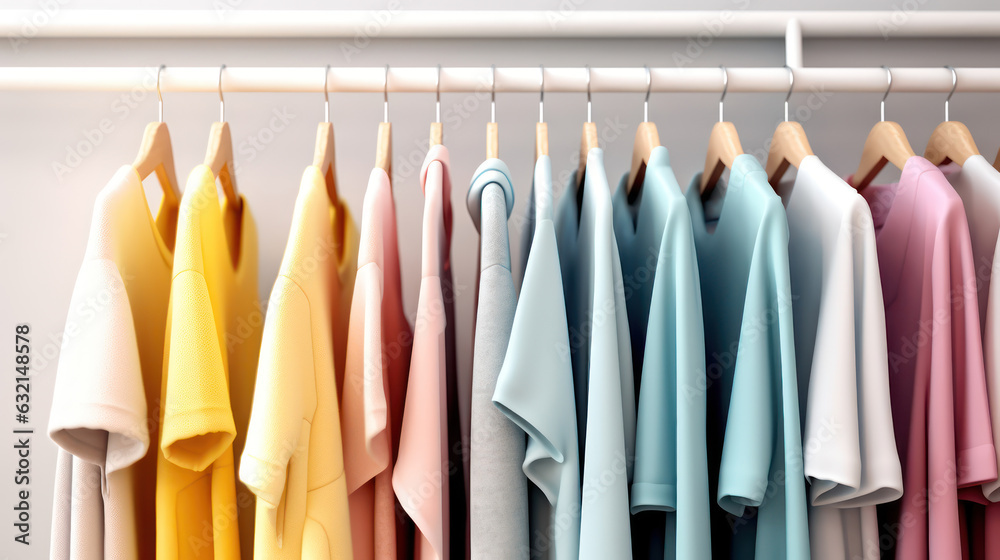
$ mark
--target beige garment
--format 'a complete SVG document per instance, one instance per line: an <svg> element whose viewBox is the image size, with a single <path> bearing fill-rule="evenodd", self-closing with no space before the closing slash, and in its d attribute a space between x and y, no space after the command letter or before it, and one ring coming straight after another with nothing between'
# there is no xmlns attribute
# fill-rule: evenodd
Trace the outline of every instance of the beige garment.
<svg viewBox="0 0 1000 560"><path fill-rule="evenodd" d="M156 454L149 452L150 443L157 440L158 399L172 264L171 250L176 214L162 207L155 222L151 217L140 178L132 166L122 166L96 200L87 250L75 286L63 338L48 432L63 454L58 461L51 552L52 558L90 559L151 558L155 555L154 513Z"/></svg>

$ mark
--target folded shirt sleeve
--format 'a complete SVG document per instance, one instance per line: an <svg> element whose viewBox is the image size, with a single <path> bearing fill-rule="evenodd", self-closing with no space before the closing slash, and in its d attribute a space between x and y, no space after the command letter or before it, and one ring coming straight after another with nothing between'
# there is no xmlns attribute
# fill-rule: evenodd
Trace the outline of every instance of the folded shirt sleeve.
<svg viewBox="0 0 1000 560"><path fill-rule="evenodd" d="M963 206L958 205L948 214L945 226L947 241L939 237L936 244L933 270L936 285L949 286L950 290L939 290L934 293L934 320L947 328L934 331L932 347L932 367L948 368L952 376L936 376L945 379L951 378L953 383L953 402L948 406L931 396L929 424L933 436L938 433L939 422L954 422L954 441L957 464L957 485L960 489L997 480L997 467L988 400L978 308L976 275L969 230ZM953 419L945 417L951 407Z"/></svg>
<svg viewBox="0 0 1000 560"><path fill-rule="evenodd" d="M101 466L104 474L128 467L146 455L149 445L147 410L142 373L131 308L123 279L115 263L107 259L91 259L83 264L74 289L58 365L48 430L52 440L63 449L80 459Z"/></svg>
<svg viewBox="0 0 1000 560"><path fill-rule="evenodd" d="M171 308L170 343L163 404L164 412L160 446L166 459L178 466L189 470L202 471L213 463L229 447L235 436L235 427L229 399L228 383L217 326L205 277L197 271L185 270L176 275L171 286Z"/></svg>

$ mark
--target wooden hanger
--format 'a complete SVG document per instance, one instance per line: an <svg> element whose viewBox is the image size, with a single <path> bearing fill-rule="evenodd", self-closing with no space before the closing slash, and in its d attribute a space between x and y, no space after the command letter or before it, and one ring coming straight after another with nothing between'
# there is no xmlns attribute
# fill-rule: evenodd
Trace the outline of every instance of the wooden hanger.
<svg viewBox="0 0 1000 560"><path fill-rule="evenodd" d="M658 133L655 124L648 121L648 102L651 89L651 75L649 67L645 66L647 81L647 90L644 102L644 121L640 123L637 129L633 147L631 167L626 186L629 201L634 200L644 180L645 172L652 150L660 145Z"/></svg>
<svg viewBox="0 0 1000 560"><path fill-rule="evenodd" d="M491 65L492 80L491 83L491 120L487 125L487 139L486 143L487 159L495 159L499 158L499 150L498 127L495 117L496 112L495 93L495 65Z"/></svg>
<svg viewBox="0 0 1000 560"><path fill-rule="evenodd" d="M132 165L136 169L141 181L155 172L164 194L162 204L172 208L178 207L181 195L176 178L171 140L167 126L163 121L163 109L162 96L160 90L160 74L165 67L161 65L157 73L158 121L148 124L144 132L138 153Z"/></svg>
<svg viewBox="0 0 1000 560"><path fill-rule="evenodd" d="M441 122L440 99L440 88L441 66L440 63L437 67L436 108L436 121L430 124L429 145L432 146L442 145L443 139L443 127Z"/></svg>
<svg viewBox="0 0 1000 560"><path fill-rule="evenodd" d="M222 94L222 75L225 65L221 65L219 77L220 112L220 121L213 124L210 131L210 137L204 163L219 180L227 200L234 209L239 206L235 176L232 138L229 124L225 121L224 106L224 100Z"/></svg>
<svg viewBox="0 0 1000 560"><path fill-rule="evenodd" d="M591 85L591 73L590 66L587 64L586 69L588 74L587 85L587 121L583 125L581 138L580 153L577 175L577 201L582 203L583 190L587 161L590 150L599 147L596 125L592 120L592 105L590 83Z"/></svg>
<svg viewBox="0 0 1000 560"><path fill-rule="evenodd" d="M708 196L714 188L726 168L731 168L736 157L744 153L737 132L733 123L724 121L724 99L728 86L728 72L725 66L721 66L723 73L723 91L719 103L719 121L714 125L710 135L705 165L700 186L700 193L703 198Z"/></svg>
<svg viewBox="0 0 1000 560"><path fill-rule="evenodd" d="M785 65L789 72L790 87L784 103L784 121L777 126L770 145L766 167L766 171L769 183L776 188L780 180L790 165L797 169L801 164L802 160L813 153L804 130L800 123L789 121L788 103L794 87L794 74L790 66Z"/></svg>
<svg viewBox="0 0 1000 560"><path fill-rule="evenodd" d="M378 129L376 155L375 166L384 170L391 180L392 172L392 147L391 124L388 120L388 106L387 83L388 79L389 65L386 65L385 75L384 104L384 120L379 125Z"/></svg>
<svg viewBox="0 0 1000 560"><path fill-rule="evenodd" d="M913 150L904 132L898 123L884 120L884 113L885 101L891 88L891 70L886 66L882 66L887 70L888 86L880 104L881 120L873 126L865 142L859 167L853 176L852 183L857 190L863 189L874 179L887 163L891 163L899 169L903 169L907 160L916 155Z"/></svg>
<svg viewBox="0 0 1000 560"><path fill-rule="evenodd" d="M962 166L968 158L980 154L969 129L962 123L950 120L949 115L950 100L957 86L957 73L953 66L946 66L952 72L953 84L952 88L945 102L945 121L938 125L932 133L923 156L935 165L942 165L952 161Z"/></svg>
<svg viewBox="0 0 1000 560"><path fill-rule="evenodd" d="M335 146L333 125L330 121L328 82L330 67L329 64L325 69L324 91L325 103L325 121L318 124L313 163L323 174L329 198L334 204L338 204L339 198L336 186Z"/></svg>
<svg viewBox="0 0 1000 560"><path fill-rule="evenodd" d="M544 120L544 67L540 66L541 79L539 111L539 120L536 124L535 145L535 162L540 156L549 156L548 137L548 131L547 124Z"/></svg>

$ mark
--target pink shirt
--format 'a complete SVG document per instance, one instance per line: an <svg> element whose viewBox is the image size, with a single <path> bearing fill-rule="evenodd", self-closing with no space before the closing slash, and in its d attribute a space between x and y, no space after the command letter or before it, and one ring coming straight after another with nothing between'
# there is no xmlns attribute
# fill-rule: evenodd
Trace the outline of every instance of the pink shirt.
<svg viewBox="0 0 1000 560"><path fill-rule="evenodd" d="M960 559L966 545L960 522L958 489L996 479L997 471L987 399L974 265L968 224L962 202L939 169L920 156L908 159L898 184L872 185L860 191L872 209L886 316L891 402L896 441L902 466L904 492L900 501L879 507L881 543L895 549L895 557L916 560L929 558Z"/></svg>
<svg viewBox="0 0 1000 560"><path fill-rule="evenodd" d="M392 485L393 464L398 446L413 334L403 310L395 207L389 177L382 169L374 169L371 173L364 201L357 272L351 306L341 415L347 488L349 495L354 559L394 560L398 553L405 557L406 515L396 515L396 503Z"/></svg>
<svg viewBox="0 0 1000 560"><path fill-rule="evenodd" d="M445 559L465 556L465 508L462 449L458 418L456 378L454 360L454 299L450 261L451 224L449 161L447 149L440 145L431 147L421 170L421 180L425 196L422 239L422 272L397 462L393 471L392 484L400 504L416 525L415 555L419 560Z"/></svg>

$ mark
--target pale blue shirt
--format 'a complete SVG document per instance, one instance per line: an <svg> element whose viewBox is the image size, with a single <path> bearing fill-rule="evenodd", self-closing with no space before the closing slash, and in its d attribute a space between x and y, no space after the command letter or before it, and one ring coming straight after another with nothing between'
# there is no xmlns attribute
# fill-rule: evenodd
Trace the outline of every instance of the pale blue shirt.
<svg viewBox="0 0 1000 560"><path fill-rule="evenodd" d="M651 151L642 184L633 202L628 201L626 173L613 197L615 234L619 245L634 361L639 390L634 481L631 490L631 511L641 524L644 511L665 511L665 526L653 528L657 534L663 533L664 558L703 559L711 558L710 506L706 440L706 414L705 373L705 345L700 281L690 213L684 196L670 167L668 153L663 146ZM638 544L641 549L649 546L653 541Z"/></svg>
<svg viewBox="0 0 1000 560"><path fill-rule="evenodd" d="M705 327L707 381L693 390L708 390L708 448L710 479L719 508L712 508L712 528L714 553L735 558L788 559L805 560L810 554L801 444L788 253L788 227L782 202L769 185L764 171L754 157L745 153L733 160L728 187L720 181L704 205L699 192L701 173L695 176L686 193L691 215L698 259Z"/></svg>
<svg viewBox="0 0 1000 560"><path fill-rule="evenodd" d="M531 482L530 538L532 557L572 560L577 559L580 543L581 477L577 428L577 416L562 277L554 225L551 163L549 156L540 156L536 163L528 217L530 252L525 265L521 287L506 352L493 395L493 403L528 436L522 470Z"/></svg>
<svg viewBox="0 0 1000 560"><path fill-rule="evenodd" d="M602 150L594 147L588 154L581 205L577 203L576 177L562 195L556 219L556 230L565 288L570 350L573 366L579 434L584 443L581 449L583 466L580 559L631 558L631 538L628 494L634 460L636 408L628 321L623 289L621 265L613 227L611 195L604 168Z"/></svg>

